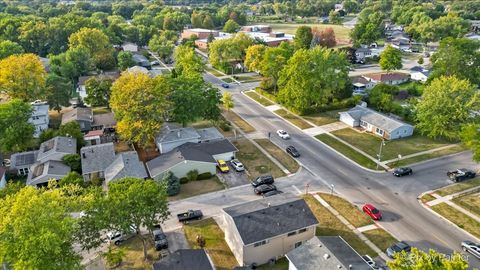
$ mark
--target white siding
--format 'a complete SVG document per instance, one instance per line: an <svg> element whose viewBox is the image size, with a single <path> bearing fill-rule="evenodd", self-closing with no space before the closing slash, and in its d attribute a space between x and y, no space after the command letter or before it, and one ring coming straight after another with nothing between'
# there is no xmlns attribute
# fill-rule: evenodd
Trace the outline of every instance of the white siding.
<svg viewBox="0 0 480 270"><path fill-rule="evenodd" d="M230 152L226 153L215 155L212 157L216 160L223 160L227 161L231 160L235 158L235 152Z"/></svg>
<svg viewBox="0 0 480 270"><path fill-rule="evenodd" d="M0 189L4 188L6 184L6 180L5 175L4 173L0 180Z"/></svg>
<svg viewBox="0 0 480 270"><path fill-rule="evenodd" d="M289 266L288 270L298 270L293 263L289 261Z"/></svg>
<svg viewBox="0 0 480 270"><path fill-rule="evenodd" d="M172 174L179 178L186 177L187 173L192 170L197 170L199 174L200 174L208 172L212 174L213 176L216 172L216 165L217 164L213 163L194 161L186 161L177 164L162 173L161 173L153 177L157 180L161 180L168 171L172 172Z"/></svg>
<svg viewBox="0 0 480 270"><path fill-rule="evenodd" d="M243 243L236 227L232 218L228 214L224 213L223 212L225 229L224 228L226 242L237 260L237 261L241 266L243 263Z"/></svg>
<svg viewBox="0 0 480 270"><path fill-rule="evenodd" d="M413 134L413 127L408 125L404 125L394 130L389 134L390 136L390 140L402 138L412 136Z"/></svg>
<svg viewBox="0 0 480 270"><path fill-rule="evenodd" d="M348 113L340 113L340 117L339 120L344 123L351 127L354 127L359 125L359 123L354 120Z"/></svg>

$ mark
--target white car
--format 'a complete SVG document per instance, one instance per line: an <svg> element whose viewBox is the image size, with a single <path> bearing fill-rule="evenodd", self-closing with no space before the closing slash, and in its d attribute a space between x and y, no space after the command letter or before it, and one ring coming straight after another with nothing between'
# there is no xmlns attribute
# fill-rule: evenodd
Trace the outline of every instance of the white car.
<svg viewBox="0 0 480 270"><path fill-rule="evenodd" d="M479 258L480 260L480 244L477 244L471 241L463 241L461 244L463 250L470 253L477 258Z"/></svg>
<svg viewBox="0 0 480 270"><path fill-rule="evenodd" d="M277 130L277 135L283 139L285 139L285 140L290 138L290 136L286 131L282 130Z"/></svg>
<svg viewBox="0 0 480 270"><path fill-rule="evenodd" d="M115 245L119 245L124 241L128 240L130 238L135 235L136 232L134 227L132 225L131 230L131 231L126 234L116 231L112 231L107 233L106 236L110 243L114 243Z"/></svg>
<svg viewBox="0 0 480 270"><path fill-rule="evenodd" d="M230 162L233 168L238 172L244 171L245 170L244 166L239 160L235 159Z"/></svg>

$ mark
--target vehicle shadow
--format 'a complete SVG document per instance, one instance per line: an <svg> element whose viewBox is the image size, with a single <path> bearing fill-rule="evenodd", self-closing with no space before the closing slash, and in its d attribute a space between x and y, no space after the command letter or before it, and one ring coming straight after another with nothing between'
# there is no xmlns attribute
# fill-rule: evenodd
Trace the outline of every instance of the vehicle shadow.
<svg viewBox="0 0 480 270"><path fill-rule="evenodd" d="M403 218L402 216L396 213L386 210L381 210L382 216L382 222L395 222Z"/></svg>

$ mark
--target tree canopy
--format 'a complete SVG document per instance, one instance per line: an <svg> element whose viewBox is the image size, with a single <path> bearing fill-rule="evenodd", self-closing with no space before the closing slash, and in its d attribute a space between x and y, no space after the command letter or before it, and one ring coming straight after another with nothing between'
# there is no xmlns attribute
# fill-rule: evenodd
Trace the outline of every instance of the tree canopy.
<svg viewBox="0 0 480 270"><path fill-rule="evenodd" d="M312 41L313 36L311 27L306 26L301 26L297 28L295 35L294 42L294 46L296 50L302 49L306 49L310 48Z"/></svg>
<svg viewBox="0 0 480 270"><path fill-rule="evenodd" d="M468 269L468 263L460 253L455 252L452 256L448 257L436 251L431 249L428 253L422 251L416 248L412 248L411 253L402 252L397 254L394 260L387 262L388 267L392 270L414 270L418 269L427 270L441 270L445 269L460 270L464 270Z"/></svg>
<svg viewBox="0 0 480 270"><path fill-rule="evenodd" d="M205 67L205 63L202 58L195 53L194 48L184 45L177 47L174 54L175 62L175 69L177 73L181 76L186 77L200 77L204 71Z"/></svg>
<svg viewBox="0 0 480 270"><path fill-rule="evenodd" d="M402 64L401 51L389 45L388 45L380 55L380 57L379 64L382 70L390 71L395 70L401 69L402 68Z"/></svg>
<svg viewBox="0 0 480 270"><path fill-rule="evenodd" d="M21 101L21 100L16 99L5 103L0 104L0 150L7 152L25 150L31 145L35 128L29 121L32 112L32 108L30 104Z"/></svg>

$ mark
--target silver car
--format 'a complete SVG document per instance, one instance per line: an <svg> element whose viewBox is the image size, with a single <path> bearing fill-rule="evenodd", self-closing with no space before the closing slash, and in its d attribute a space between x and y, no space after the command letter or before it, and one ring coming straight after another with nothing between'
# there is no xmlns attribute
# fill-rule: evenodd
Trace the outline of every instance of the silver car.
<svg viewBox="0 0 480 270"><path fill-rule="evenodd" d="M244 171L245 170L244 166L239 160L235 159L230 162L230 163L233 168L238 172Z"/></svg>
<svg viewBox="0 0 480 270"><path fill-rule="evenodd" d="M480 260L480 244L477 244L471 241L463 241L461 244L463 250L470 253L477 258L479 258Z"/></svg>

